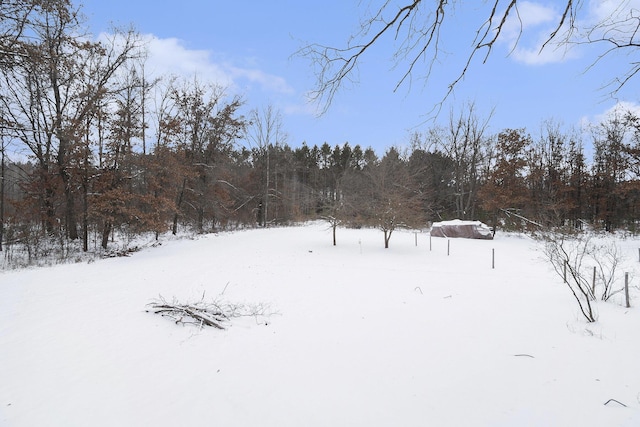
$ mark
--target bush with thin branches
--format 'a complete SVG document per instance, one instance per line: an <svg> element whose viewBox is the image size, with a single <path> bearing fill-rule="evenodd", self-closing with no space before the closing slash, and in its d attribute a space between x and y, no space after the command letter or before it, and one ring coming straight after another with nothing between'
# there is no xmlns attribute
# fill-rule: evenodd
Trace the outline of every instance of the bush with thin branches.
<svg viewBox="0 0 640 427"><path fill-rule="evenodd" d="M590 243L590 237L582 238L578 236L572 237L561 233L559 234L547 233L543 236L545 244L544 249L545 256L552 266L554 270L563 280L571 292L579 308L581 313L588 322L594 322L598 319L593 302L595 299L593 288L589 282L588 278L582 273L585 260L589 254Z"/></svg>
<svg viewBox="0 0 640 427"><path fill-rule="evenodd" d="M588 322L594 322L598 319L594 304L596 300L609 301L611 297L623 291L622 287L616 289L617 273L623 260L622 254L616 242L597 243L591 234L587 233L578 234L559 231L550 231L539 234L544 243L544 253L554 270L563 280L572 293L581 313Z"/></svg>

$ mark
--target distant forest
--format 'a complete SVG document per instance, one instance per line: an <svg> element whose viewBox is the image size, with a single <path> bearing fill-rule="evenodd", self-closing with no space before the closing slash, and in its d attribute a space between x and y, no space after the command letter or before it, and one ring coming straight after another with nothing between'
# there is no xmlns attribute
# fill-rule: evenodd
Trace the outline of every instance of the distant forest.
<svg viewBox="0 0 640 427"><path fill-rule="evenodd" d="M398 227L423 228L433 221L452 219L479 219L494 227L517 230L533 227L591 227L611 231L623 228L635 232L640 209L640 120L631 113L623 113L591 128L587 142L583 133L564 131L558 123L543 123L541 134L534 139L525 129L505 129L497 134L488 134L489 119L479 119L472 103L450 113L448 124L409 136L406 147L393 147L382 153L346 142L308 146L305 142L289 145L280 111L270 106L242 115L246 111L243 98L230 96L213 82L167 76L153 79L146 75L144 49L135 31L115 32L110 40L89 41L78 10L65 0L0 2L0 147L1 151L0 248L19 244L31 252L42 239L77 245L83 251L107 249L113 233L139 234L187 231L205 233L219 230L287 224L321 217L334 225L377 227L389 234Z"/></svg>

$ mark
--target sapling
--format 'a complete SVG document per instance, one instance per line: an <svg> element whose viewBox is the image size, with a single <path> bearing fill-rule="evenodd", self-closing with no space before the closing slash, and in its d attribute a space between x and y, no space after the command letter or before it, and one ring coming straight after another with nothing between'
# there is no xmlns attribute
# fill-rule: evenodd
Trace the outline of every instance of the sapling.
<svg viewBox="0 0 640 427"><path fill-rule="evenodd" d="M545 255L555 271L563 280L570 290L579 307L581 313L589 323L597 321L597 316L592 303L595 297L587 277L582 274L583 263L589 252L590 245L588 236L584 238L580 237L569 239L567 235L561 234L547 233L543 236L545 243Z"/></svg>

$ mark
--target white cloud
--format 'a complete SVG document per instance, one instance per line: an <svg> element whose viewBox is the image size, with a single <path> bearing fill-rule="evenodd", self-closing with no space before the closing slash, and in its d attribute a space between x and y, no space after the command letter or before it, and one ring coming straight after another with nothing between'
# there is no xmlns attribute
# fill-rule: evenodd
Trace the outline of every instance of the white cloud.
<svg viewBox="0 0 640 427"><path fill-rule="evenodd" d="M300 115L316 117L321 113L321 109L309 96L305 96L306 102L298 103L289 103L283 106L283 110L285 114L290 115Z"/></svg>
<svg viewBox="0 0 640 427"><path fill-rule="evenodd" d="M501 41L507 45L511 57L517 61L530 65L538 65L562 62L577 55L568 46L551 43L544 46L552 33L556 28L561 19L561 12L555 8L529 1L525 1L517 5L517 11L512 11L504 26Z"/></svg>
<svg viewBox="0 0 640 427"><path fill-rule="evenodd" d="M521 29L525 31L529 29L537 27L543 24L547 24L556 20L557 15L554 9L538 4L526 1L523 1L517 5L517 13L512 11L510 17L505 24L505 35L512 40L518 37Z"/></svg>
<svg viewBox="0 0 640 427"><path fill-rule="evenodd" d="M629 112L630 112L639 117L640 117L640 104L635 102L627 101L620 101L615 104L601 113L590 116L584 116L581 120L581 125L583 129L587 129L590 127L595 126L616 118L620 118Z"/></svg>
<svg viewBox="0 0 640 427"><path fill-rule="evenodd" d="M587 4L579 8L573 27L570 43L562 43L562 37L566 36L569 29L569 16L562 28L556 29L564 12L565 1L561 3L559 8L545 6L541 4L527 1L518 4L519 15L511 17L508 22L509 31L505 32L504 39L513 50L512 57L518 61L529 65L561 62L576 58L580 55L577 44L589 39L594 40L600 37L624 39L637 31L637 18L640 14L640 0L590 0ZM548 43L542 51L540 50L552 33L557 30L558 42Z"/></svg>
<svg viewBox="0 0 640 427"><path fill-rule="evenodd" d="M256 67L250 68L237 65L227 59L223 61L214 59L212 51L197 49L188 49L181 40L174 38L160 38L152 34L142 35L142 40L148 51L148 58L145 64L145 71L151 75L156 77L173 75L185 78L191 78L195 76L204 81L210 82L226 88L241 92L248 87L255 87L263 93L276 95L293 95L294 90L283 77L270 74ZM98 37L103 40L108 39L108 35L103 34Z"/></svg>
<svg viewBox="0 0 640 427"><path fill-rule="evenodd" d="M598 23L606 20L613 19L628 15L631 10L636 10L640 9L640 0L627 0L623 1L617 0L590 0L588 7L588 12L587 21L591 23Z"/></svg>
<svg viewBox="0 0 640 427"><path fill-rule="evenodd" d="M145 68L152 74L157 76L168 75L176 75L186 77L191 76L195 74L201 77L206 76L206 80L210 80L222 86L229 86L233 83L233 79L226 70L218 64L211 61L211 56L210 52L203 50L192 50L188 49L182 44L180 40L174 38L162 39L152 35L147 35L144 37L147 44L149 56Z"/></svg>
<svg viewBox="0 0 640 427"><path fill-rule="evenodd" d="M577 55L575 51L566 46L561 46L547 45L542 51L541 49L546 40L541 38L535 46L527 47L518 46L513 50L512 57L519 62L529 65L541 65L562 62L577 57Z"/></svg>
<svg viewBox="0 0 640 427"><path fill-rule="evenodd" d="M258 69L249 69L241 68L226 64L225 67L229 72L234 81L239 80L245 80L251 83L257 84L265 90L275 93L289 95L294 93L293 89L284 78L268 74Z"/></svg>

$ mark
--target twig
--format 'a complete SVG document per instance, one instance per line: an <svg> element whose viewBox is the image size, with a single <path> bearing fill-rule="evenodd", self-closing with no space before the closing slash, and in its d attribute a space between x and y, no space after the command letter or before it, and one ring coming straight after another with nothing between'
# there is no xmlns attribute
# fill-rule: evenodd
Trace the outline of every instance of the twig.
<svg viewBox="0 0 640 427"><path fill-rule="evenodd" d="M609 399L608 401L603 404L605 405L606 407L609 403L614 402L624 407L626 407L628 406L615 399Z"/></svg>
<svg viewBox="0 0 640 427"><path fill-rule="evenodd" d="M535 358L534 356L527 354L515 354L514 357L524 357Z"/></svg>
<svg viewBox="0 0 640 427"><path fill-rule="evenodd" d="M220 295L224 295L224 294L226 290L229 285L230 282L227 282L224 288L220 294Z"/></svg>

